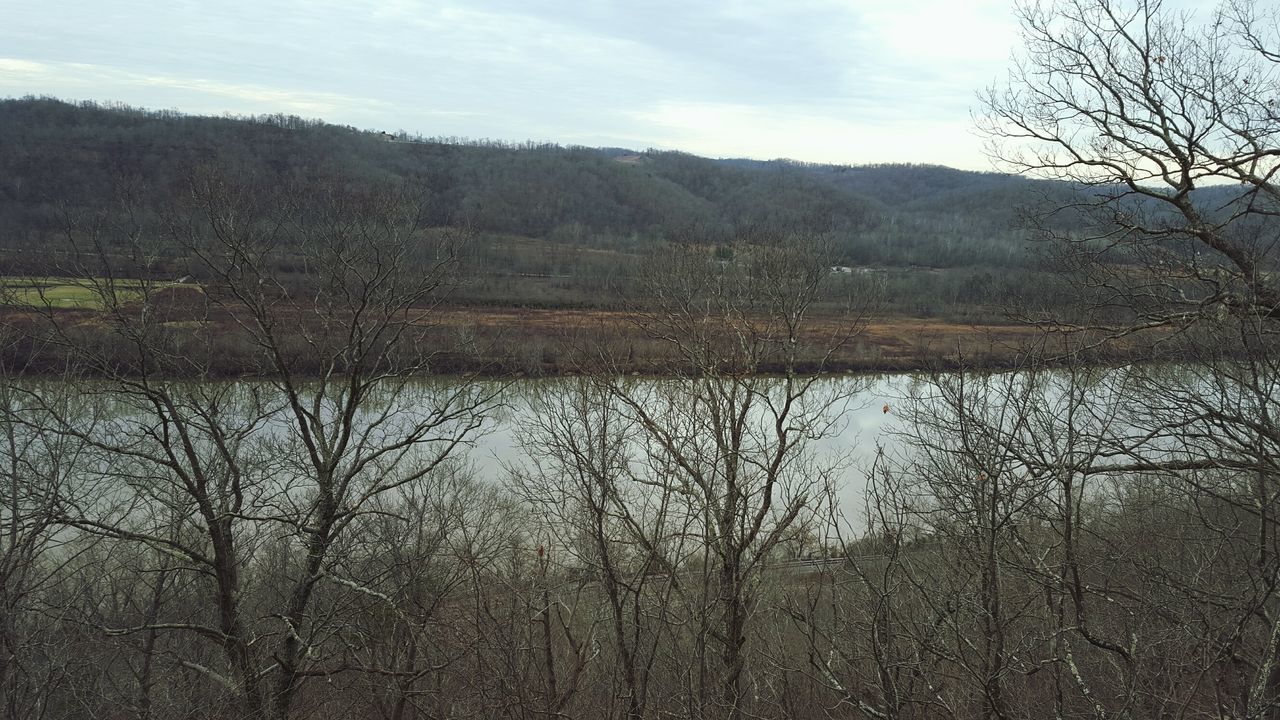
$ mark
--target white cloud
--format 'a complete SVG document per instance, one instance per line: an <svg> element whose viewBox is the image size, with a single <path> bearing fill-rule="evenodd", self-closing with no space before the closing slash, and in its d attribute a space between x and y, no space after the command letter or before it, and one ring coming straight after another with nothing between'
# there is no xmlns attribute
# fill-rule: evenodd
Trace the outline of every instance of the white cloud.
<svg viewBox="0 0 1280 720"><path fill-rule="evenodd" d="M291 113L360 126L458 136L673 148L710 154L842 162L909 161L987 168L968 118L977 91L1000 75L1016 37L1012 0L645 0L233 0L156 3L143 0L1 0L6 6L0 29L0 95L47 94L207 113Z"/></svg>
<svg viewBox="0 0 1280 720"><path fill-rule="evenodd" d="M112 100L128 100L117 95L122 91L142 98L159 96L154 91L173 92L190 103L183 108L215 106L230 113L281 112L310 117L314 116L348 114L354 107L363 112L377 112L388 107L388 102L333 93L297 91L258 85L225 83L202 78L140 73L101 65L65 62L39 62L14 58L0 58L0 86L34 94L81 95L96 88L111 87L117 94Z"/></svg>
<svg viewBox="0 0 1280 720"><path fill-rule="evenodd" d="M857 164L887 162L935 163L970 169L990 169L981 154L981 140L968 131L967 121L921 119L888 124L760 106L695 103L664 103L650 110L637 113L639 120L659 130L659 145L719 157L788 158L807 161Z"/></svg>
<svg viewBox="0 0 1280 720"><path fill-rule="evenodd" d="M934 66L940 70L971 70L974 63L989 66L1004 64L1017 41L1018 29L1010 0L897 0L872 7L862 16L873 26L875 36L880 39L888 56L907 63L925 67Z"/></svg>

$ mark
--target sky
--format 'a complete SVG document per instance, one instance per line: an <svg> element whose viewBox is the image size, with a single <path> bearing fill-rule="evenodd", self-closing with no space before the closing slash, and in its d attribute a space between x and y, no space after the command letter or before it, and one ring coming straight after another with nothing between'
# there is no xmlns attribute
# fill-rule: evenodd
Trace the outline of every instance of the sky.
<svg viewBox="0 0 1280 720"><path fill-rule="evenodd" d="M108 101L201 114L286 113L364 128L447 137L680 150L713 157L789 158L807 161L857 164L883 162L935 163L976 170L992 169L970 120L978 91L1003 76L1018 37L1011 0L468 0L0 0L0 96L49 95L68 99Z"/></svg>

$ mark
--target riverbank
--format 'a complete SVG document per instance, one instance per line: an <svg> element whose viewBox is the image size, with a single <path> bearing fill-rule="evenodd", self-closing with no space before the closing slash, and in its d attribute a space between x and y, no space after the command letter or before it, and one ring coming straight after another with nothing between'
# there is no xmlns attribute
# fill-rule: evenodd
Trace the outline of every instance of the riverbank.
<svg viewBox="0 0 1280 720"><path fill-rule="evenodd" d="M688 364L679 347L647 330L643 313L597 310L450 306L436 308L414 319L413 340L396 360L431 374L476 374L486 376L553 376L607 370L649 375L669 373ZM145 367L153 374L196 377L262 376L270 366L244 328L250 319L222 308L202 306L153 308L146 341L160 351L147 358L140 343L125 340L139 328L124 325L140 321L141 313L129 311L111 313L85 308L38 310L28 307L0 307L0 332L5 333L0 358L11 371L30 374L58 374L71 364L91 373L95 364L106 372L131 374ZM1063 338L1047 337L1042 329L1026 324L975 323L885 315L860 320L833 314L816 314L806 319L792 368L800 372L887 372L958 368L999 369L1024 366L1029 353L1049 358L1064 347ZM314 360L314 350L304 336L332 320L311 311L298 311L280 323L295 354L294 366L304 374ZM1150 358L1149 343L1132 336L1123 344L1102 345L1085 356L1088 361L1106 363ZM749 368L724 368L768 373L785 371L782 361L768 359ZM709 330L717 342L734 342L731 332L722 327Z"/></svg>

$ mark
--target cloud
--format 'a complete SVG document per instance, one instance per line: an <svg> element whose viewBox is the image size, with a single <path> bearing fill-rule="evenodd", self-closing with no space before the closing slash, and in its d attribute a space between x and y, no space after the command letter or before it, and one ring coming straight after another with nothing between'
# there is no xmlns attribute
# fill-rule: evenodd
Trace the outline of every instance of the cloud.
<svg viewBox="0 0 1280 720"><path fill-rule="evenodd" d="M965 70L975 64L1000 67L1007 60L1018 38L1018 29L1011 2L1007 0L970 0L960 3L949 0L895 0L895 2L874 5L863 13L862 18L874 31L879 53L898 62L943 72Z"/></svg>
<svg viewBox="0 0 1280 720"><path fill-rule="evenodd" d="M14 58L0 58L0 86L23 89L32 94L81 95L96 88L110 87L142 98L179 96L191 103L184 107L220 105L224 111L249 113L270 111L309 116L344 114L355 106L374 113L388 107L388 103L379 100L332 93L297 91L258 85L225 83L197 77L146 74L100 65L64 62L39 62Z"/></svg>
<svg viewBox="0 0 1280 720"><path fill-rule="evenodd" d="M0 23L0 94L48 94L181 109L189 112L292 113L360 126L466 137L676 148L699 153L854 162L902 160L988 167L968 126L976 92L1000 76L1017 35L1010 0L699 0L465 0L243 0L152 2L148 0L60 0L55 13L43 0L7 0L5 23Z"/></svg>
<svg viewBox="0 0 1280 720"><path fill-rule="evenodd" d="M854 118L761 106L696 103L666 103L638 114L638 121L654 129L660 145L720 157L788 158L807 161L858 164L888 162L935 163L970 169L990 169L981 151L981 140L968 130L968 121L924 118L896 123L870 123Z"/></svg>

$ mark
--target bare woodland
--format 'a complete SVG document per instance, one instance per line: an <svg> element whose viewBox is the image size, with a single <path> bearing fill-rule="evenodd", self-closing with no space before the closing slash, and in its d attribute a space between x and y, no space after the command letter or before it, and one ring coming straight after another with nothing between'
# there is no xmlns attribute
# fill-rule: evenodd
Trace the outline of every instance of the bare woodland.
<svg viewBox="0 0 1280 720"><path fill-rule="evenodd" d="M575 340L585 372L547 384L425 376L440 352L431 317L457 279L455 237L422 238L415 188L356 189L335 177L264 189L223 168L192 172L179 201L156 222L216 282L178 307L170 284L146 281L155 223L68 215L65 234L82 277L92 278L113 343L50 306L40 322L5 328L4 342L56 348L62 373L38 378L6 366L0 388L0 710L8 720L80 718L733 718L1280 718L1280 304L1276 214L1280 214L1280 19L1274 7L1234 0L1194 20L1158 3L1075 0L1019 6L1024 46L1008 79L985 93L979 121L1003 169L1073 182L1074 202L1030 209L1028 222L1081 302L1068 313L1009 308L1045 333L1020 353L1017 372L925 372L888 402L893 438L865 468L865 504L841 507L834 498L849 458L819 448L837 433L860 382L798 372L857 338L875 299L850 297L843 320L811 333L812 310L830 266L821 237L803 232L741 234L725 258L696 243L674 245L643 271L647 303L633 312L634 325L682 361L664 378L630 377L617 347ZM221 338L169 330L219 312L235 319L261 371L241 381L214 380ZM1115 338L1155 331L1180 362L1097 368L1080 359ZM521 460L488 477L467 459L493 417L518 415ZM1091 233L1059 233L1049 218L1065 212L1088 218ZM284 263L306 266L307 283L280 280Z"/></svg>

